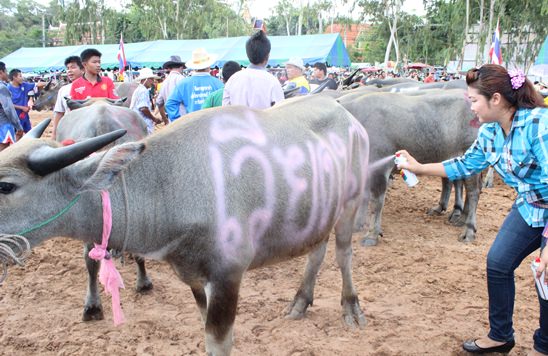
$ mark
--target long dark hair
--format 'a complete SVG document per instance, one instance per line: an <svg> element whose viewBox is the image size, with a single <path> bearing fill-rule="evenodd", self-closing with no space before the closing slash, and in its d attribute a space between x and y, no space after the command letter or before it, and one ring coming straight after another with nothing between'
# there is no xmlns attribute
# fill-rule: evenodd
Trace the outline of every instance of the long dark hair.
<svg viewBox="0 0 548 356"><path fill-rule="evenodd" d="M467 86L477 89L481 95L485 96L488 100L492 98L493 94L500 93L512 107L521 108L525 108L546 107L541 94L536 90L530 80L526 79L522 86L517 89L512 89L511 79L507 70L503 66L492 64L486 64L478 68L471 69L467 72L466 79Z"/></svg>

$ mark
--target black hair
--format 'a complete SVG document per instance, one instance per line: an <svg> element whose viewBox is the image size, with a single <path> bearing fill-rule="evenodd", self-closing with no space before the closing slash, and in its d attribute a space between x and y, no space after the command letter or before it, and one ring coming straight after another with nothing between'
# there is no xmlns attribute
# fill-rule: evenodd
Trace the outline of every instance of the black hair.
<svg viewBox="0 0 548 356"><path fill-rule="evenodd" d="M79 56L70 56L66 58L64 62L65 68L68 64L73 63L77 64L80 69L83 70L84 68L81 60Z"/></svg>
<svg viewBox="0 0 548 356"><path fill-rule="evenodd" d="M100 57L102 56L101 51L100 53L97 49L91 48L82 51L80 56L81 60L83 63L88 61L90 58L95 56Z"/></svg>
<svg viewBox="0 0 548 356"><path fill-rule="evenodd" d="M233 61L228 61L223 65L222 72L222 76L225 83L226 83L233 74L241 70L241 67L237 62Z"/></svg>
<svg viewBox="0 0 548 356"><path fill-rule="evenodd" d="M313 67L318 69L324 72L324 75L327 75L327 68L325 64L320 62L318 62L314 64Z"/></svg>
<svg viewBox="0 0 548 356"><path fill-rule="evenodd" d="M21 70L17 69L13 69L9 72L8 77L11 82L20 72L21 74Z"/></svg>
<svg viewBox="0 0 548 356"><path fill-rule="evenodd" d="M257 65L264 62L268 57L270 53L271 49L271 44L269 40L264 32L259 30L252 35L246 42L246 53L248 58L251 63Z"/></svg>
<svg viewBox="0 0 548 356"><path fill-rule="evenodd" d="M5 63L0 61L0 71L6 72L6 67Z"/></svg>

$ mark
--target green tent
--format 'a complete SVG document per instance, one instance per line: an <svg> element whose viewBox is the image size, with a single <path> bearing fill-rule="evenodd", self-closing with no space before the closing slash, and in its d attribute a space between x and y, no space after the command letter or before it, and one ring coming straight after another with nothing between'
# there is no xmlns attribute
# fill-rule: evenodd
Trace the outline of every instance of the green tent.
<svg viewBox="0 0 548 356"><path fill-rule="evenodd" d="M233 60L243 65L249 64L245 50L245 43L249 37L230 37L204 40L160 40L125 44L124 49L127 62L133 67L153 67L158 68L173 55L179 55L183 61L190 59L193 50L200 47L205 48L208 52L217 56L217 61L213 64L221 67L226 61ZM317 62L324 62L331 66L346 67L350 65L349 55L339 34L321 34L317 35L293 36L269 36L272 46L269 65L274 66L283 65L290 57L301 57L305 64L311 65ZM21 48L1 59L8 68L17 68L24 72L36 72L60 70L64 68L64 61L68 56L79 55L85 48L95 48L102 53L102 68L115 68L119 66L117 57L119 50L119 44L109 44L107 45L87 45L38 48Z"/></svg>

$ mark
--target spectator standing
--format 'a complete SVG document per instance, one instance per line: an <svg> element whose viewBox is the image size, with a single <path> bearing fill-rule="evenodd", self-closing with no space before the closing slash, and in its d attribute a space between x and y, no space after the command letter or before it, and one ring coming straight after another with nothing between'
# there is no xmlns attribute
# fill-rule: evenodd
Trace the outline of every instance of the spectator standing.
<svg viewBox="0 0 548 356"><path fill-rule="evenodd" d="M292 57L289 61L285 63L286 70L288 78L286 85L290 90L293 87L299 88L299 94L306 94L310 92L310 87L308 82L304 75L305 67L302 59L297 57Z"/></svg>
<svg viewBox="0 0 548 356"><path fill-rule="evenodd" d="M29 96L34 96L34 91L41 87L43 87L48 83L44 82L32 83L25 82L22 73L19 69L12 69L9 73L9 77L10 83L8 84L8 88L11 93L11 98L17 114L19 118L24 132L29 132L32 126L30 121L29 112L32 108L29 104Z"/></svg>
<svg viewBox="0 0 548 356"><path fill-rule="evenodd" d="M228 61L223 65L222 72L222 79L225 86L215 91L208 96L205 100L202 106L202 109L222 106L223 100L224 91L226 87L226 84L232 75L241 70L240 64L234 61Z"/></svg>
<svg viewBox="0 0 548 356"><path fill-rule="evenodd" d="M17 139L16 136L23 134L23 128L18 117L11 98L11 94L6 82L8 78L6 67L4 62L0 62L0 152L6 148L11 144L15 143Z"/></svg>
<svg viewBox="0 0 548 356"><path fill-rule="evenodd" d="M67 105L65 98L70 96L71 87L73 82L83 76L84 70L83 64L78 56L71 56L66 58L64 63L66 68L67 76L69 83L63 86L59 89L56 102L54 108L54 115L53 122L52 137L55 138L56 134L57 127L59 122L66 112L70 111Z"/></svg>
<svg viewBox="0 0 548 356"><path fill-rule="evenodd" d="M165 105L169 96L174 92L175 88L184 78L182 74L185 67L184 63L178 55L172 55L168 61L163 64L163 69L170 72L162 83L156 101L157 107L163 122L167 125L169 122L165 109ZM185 111L185 107L181 103L179 110L180 115L184 115Z"/></svg>
<svg viewBox="0 0 548 356"><path fill-rule="evenodd" d="M147 68L142 68L139 72L139 77L135 80L140 83L134 92L131 99L130 108L139 114L143 118L147 125L147 130L150 135L154 130L154 123L158 124L162 122L161 120L155 117L152 113L152 103L150 97L150 88L152 88L156 79L160 78L155 75L151 69Z"/></svg>
<svg viewBox="0 0 548 356"><path fill-rule="evenodd" d="M313 80L310 81L310 86L315 85L316 87L327 83L326 89L336 90L338 86L336 82L332 79L327 76L327 68L325 64L320 62L316 62L313 67Z"/></svg>
<svg viewBox="0 0 548 356"><path fill-rule="evenodd" d="M198 48L192 52L192 59L185 63L187 67L194 70L194 73L189 77L183 79L176 87L166 102L165 107L167 113L170 121L174 121L180 117L181 113L179 108L181 104L185 107L187 113L191 113L200 110L205 99L210 94L223 86L222 82L218 79L210 75L210 67L216 60L216 56L210 54L203 48Z"/></svg>
<svg viewBox="0 0 548 356"><path fill-rule="evenodd" d="M271 49L271 44L264 31L257 31L246 41L246 54L251 64L245 69L234 74L226 83L222 101L223 106L232 105L242 105L257 109L266 109L283 100L284 96L282 87L278 79L267 71L266 66L268 62Z"/></svg>
<svg viewBox="0 0 548 356"><path fill-rule="evenodd" d="M431 83L435 82L435 80L433 72L430 72L426 78L425 76L424 83Z"/></svg>
<svg viewBox="0 0 548 356"><path fill-rule="evenodd" d="M72 83L70 94L71 99L76 100L82 100L90 97L95 98L102 98L119 99L114 93L114 84L110 78L101 76L101 58L102 54L96 49L87 49L82 52L80 56L84 69L84 74Z"/></svg>

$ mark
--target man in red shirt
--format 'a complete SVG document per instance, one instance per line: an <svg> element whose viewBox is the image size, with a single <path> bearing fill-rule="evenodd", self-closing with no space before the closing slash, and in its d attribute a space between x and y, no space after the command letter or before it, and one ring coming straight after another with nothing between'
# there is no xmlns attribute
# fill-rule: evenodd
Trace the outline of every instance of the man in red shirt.
<svg viewBox="0 0 548 356"><path fill-rule="evenodd" d="M74 81L70 93L71 100L81 100L89 98L87 97L118 99L118 98L114 93L114 84L110 78L101 76L101 58L102 54L96 49L86 49L80 55L84 68L84 72L83 76Z"/></svg>

